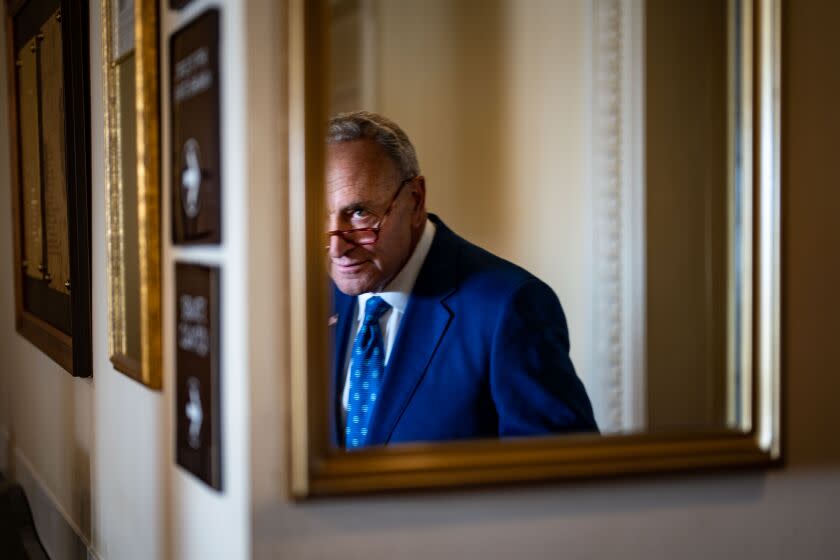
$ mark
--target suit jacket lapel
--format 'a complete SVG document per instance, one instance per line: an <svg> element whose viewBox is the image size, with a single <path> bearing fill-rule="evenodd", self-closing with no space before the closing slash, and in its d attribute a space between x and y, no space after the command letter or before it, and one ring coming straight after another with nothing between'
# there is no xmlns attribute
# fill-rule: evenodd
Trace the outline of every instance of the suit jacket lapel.
<svg viewBox="0 0 840 560"><path fill-rule="evenodd" d="M454 235L433 215L437 228L435 238L419 274L400 325L388 363L376 405L372 412L368 445L387 444L398 421L426 372L429 364L453 316L452 312L445 304L445 300L456 288L456 248L453 242Z"/></svg>
<svg viewBox="0 0 840 560"><path fill-rule="evenodd" d="M354 316L356 298L345 295L334 287L334 305L333 310L336 321L330 328L333 339L333 354L331 383L329 395L331 395L331 419L330 423L331 438L335 445L343 448L342 425L341 414L342 406L341 397L346 374L345 360L349 335Z"/></svg>

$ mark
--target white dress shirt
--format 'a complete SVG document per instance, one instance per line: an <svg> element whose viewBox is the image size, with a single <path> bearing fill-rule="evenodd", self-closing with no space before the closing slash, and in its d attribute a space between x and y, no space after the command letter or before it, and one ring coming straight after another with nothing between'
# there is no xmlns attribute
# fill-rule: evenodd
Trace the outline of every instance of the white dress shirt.
<svg viewBox="0 0 840 560"><path fill-rule="evenodd" d="M345 369L346 373L342 398L342 416L346 417L349 389L349 382L352 346L364 319L366 302L373 296L379 296L392 307L380 317L379 322L382 333L385 356L385 366L388 363L400 322L404 314L417 277L432 244L436 229L434 224L427 218L423 232L411 256L402 269L386 287L383 291L378 293L370 292L357 296L356 311L356 320L351 329L346 347L345 362Z"/></svg>

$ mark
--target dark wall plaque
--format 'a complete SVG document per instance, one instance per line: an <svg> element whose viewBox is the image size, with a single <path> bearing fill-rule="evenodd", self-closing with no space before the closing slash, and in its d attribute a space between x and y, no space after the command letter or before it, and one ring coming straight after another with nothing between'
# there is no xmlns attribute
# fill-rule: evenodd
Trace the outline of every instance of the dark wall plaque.
<svg viewBox="0 0 840 560"><path fill-rule="evenodd" d="M221 178L219 84L219 11L211 8L170 38L170 63L172 144L172 180L173 242L177 244L218 244L221 240Z"/></svg>
<svg viewBox="0 0 840 560"><path fill-rule="evenodd" d="M199 265L176 263L176 373L177 463L217 490L221 490L221 455L219 369L219 268Z"/></svg>
<svg viewBox="0 0 840 560"><path fill-rule="evenodd" d="M89 98L88 3L84 1L58 0L23 0L7 3L8 78L13 216L16 330L75 376L90 376L92 372L91 324Z"/></svg>

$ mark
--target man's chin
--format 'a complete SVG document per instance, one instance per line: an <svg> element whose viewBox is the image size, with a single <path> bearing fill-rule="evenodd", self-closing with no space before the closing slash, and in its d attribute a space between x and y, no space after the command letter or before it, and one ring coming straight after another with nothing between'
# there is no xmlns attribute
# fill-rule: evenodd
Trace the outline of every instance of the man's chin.
<svg viewBox="0 0 840 560"><path fill-rule="evenodd" d="M370 278L363 278L356 276L349 277L346 275L333 271L332 275L333 281L338 289L343 293L349 296L357 296L367 292L372 291L373 283Z"/></svg>
<svg viewBox="0 0 840 560"><path fill-rule="evenodd" d="M354 297L360 295L365 292L365 291L355 286L348 286L344 284L340 283L336 283L336 287L344 294L348 296Z"/></svg>

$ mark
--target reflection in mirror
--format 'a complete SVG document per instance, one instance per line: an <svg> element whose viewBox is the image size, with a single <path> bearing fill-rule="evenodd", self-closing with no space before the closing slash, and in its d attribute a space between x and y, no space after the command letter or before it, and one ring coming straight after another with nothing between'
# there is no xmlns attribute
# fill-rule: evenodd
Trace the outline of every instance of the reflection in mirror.
<svg viewBox="0 0 840 560"><path fill-rule="evenodd" d="M727 1L711 0L700 2L672 2L665 0L647 0L645 12L645 130L644 143L645 269L646 285L645 374L648 428L724 426L737 411L727 409L727 338L735 334L727 329L728 252L733 240L729 206L733 196L728 184L728 108Z"/></svg>
<svg viewBox="0 0 840 560"><path fill-rule="evenodd" d="M738 289L742 286L744 222L734 155L741 117L733 110L741 94L740 34L734 22L735 4L724 0L599 2L432 0L333 0L330 4L330 114L362 110L387 116L406 132L417 151L419 173L366 152L350 156L352 142L334 136L328 145L326 173L330 268L339 292L330 334L336 345L331 393L335 444L352 446L341 434L351 433L369 444L586 431L588 399L601 434L744 428L743 403L747 381L738 375L741 322ZM564 341L554 346L538 335L552 332L562 340L563 312L539 296L536 282L525 291L530 304L552 318L530 315L506 331L467 332L464 315L491 322L519 304L508 293L479 292L473 310L455 298L444 305L447 315L420 314L422 295L412 291L404 308L386 309L379 333L364 334L368 292L391 291L415 271L421 286L447 276L448 268L408 257L424 250L422 213L412 212L422 204L440 220L434 240L446 229L539 277L560 299L568 326L572 369L564 364ZM404 244L388 262L389 235L401 231ZM462 271L476 263L462 254L446 264ZM528 363L540 350L551 355L550 365ZM352 355L358 350L376 365L357 367ZM367 409L355 427L354 401ZM484 346L480 339L495 332L505 336ZM377 366L371 352L378 348L386 360ZM496 422L491 431L470 425ZM362 193L352 190L362 184L376 188ZM586 391L577 390L575 370ZM459 276L460 291L471 281Z"/></svg>

